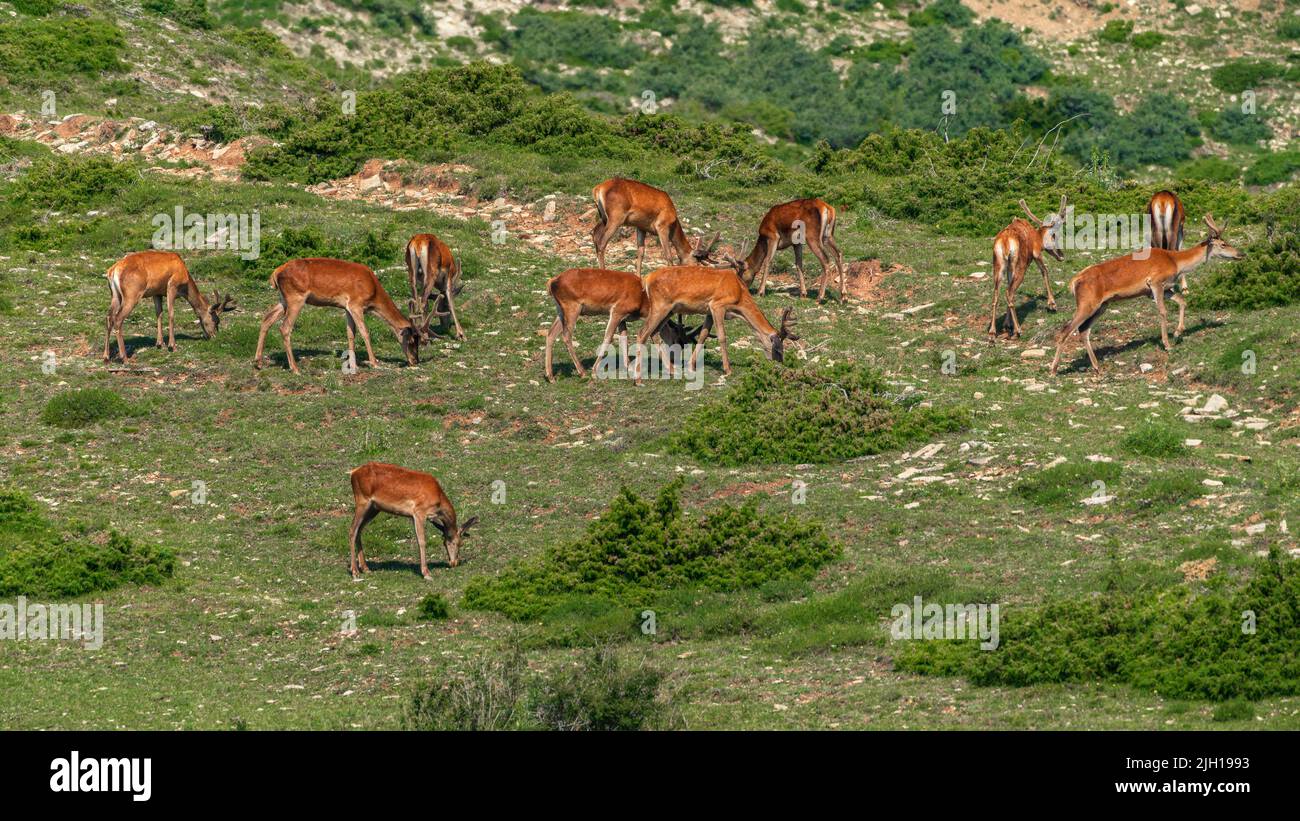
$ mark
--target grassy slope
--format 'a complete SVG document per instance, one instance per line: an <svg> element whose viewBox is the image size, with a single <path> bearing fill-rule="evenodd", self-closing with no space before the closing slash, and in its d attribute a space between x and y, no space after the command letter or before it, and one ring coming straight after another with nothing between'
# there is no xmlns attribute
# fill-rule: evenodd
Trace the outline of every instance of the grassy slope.
<svg viewBox="0 0 1300 821"><path fill-rule="evenodd" d="M619 481L647 493L682 470L689 474L688 507L745 483L807 482L807 507L791 508L788 488L769 490L764 505L822 519L844 543L846 556L816 579L811 604L853 583L878 580L905 602L916 574L929 570L1011 606L1100 588L1116 574L1127 585L1171 583L1182 560L1215 555L1228 573L1251 551L1295 541L1276 532L1295 500L1276 492L1278 478L1297 472L1296 440L1277 431L1298 364L1293 345L1261 350L1258 379L1228 376L1220 360L1247 336L1292 334L1297 310L1189 315L1189 335L1168 358L1160 349L1150 304L1135 302L1107 313L1094 334L1108 371L1100 382L1076 368L1048 379L1044 361L1019 356L1064 320L1032 303L1023 344L984 341L989 282L963 276L987 268L987 242L934 236L924 228L845 215L838 234L848 259L877 256L915 269L888 279L879 303L796 307L810 358L871 362L890 377L976 410L974 426L927 463L891 455L847 464L720 469L663 454L657 441L698 397L676 384L583 384L565 376L553 387L541 382L541 330L554 315L541 286L567 263L541 257L522 244L492 245L485 222L459 223L323 200L273 186L189 184L159 191L196 209L215 201L237 210L262 206L264 231L311 223L326 233L438 231L469 258L462 315L470 341L438 344L420 369L399 368L396 342L379 322L370 323L384 369L346 379L336 367L345 329L337 312L304 311L295 336L305 375L288 375L275 332L267 344L277 367L257 374L249 365L259 314L273 299L264 275L202 282L234 290L243 309L214 341L202 341L187 308L179 307L177 353L155 351L147 306L127 322L141 372L108 374L98 358L106 296L101 272L149 234L148 213L108 207L74 251L0 252L0 293L14 304L0 352L0 462L6 479L65 509L177 550L177 579L161 589L119 589L106 594L107 638L96 654L64 643L0 643L0 727L392 727L402 698L436 666L499 651L520 629L495 615L455 611L453 621L421 624L411 614L423 594L438 590L455 603L468 579L572 538L602 509ZM794 603L751 605L788 623L778 635L734 635L629 646L673 670L686 721L695 727L1209 727L1211 709L1107 685L978 690L959 680L918 678L891 672L884 611L864 613L861 631L801 622ZM483 517L461 568L436 568L433 583L417 578L409 524L382 517L367 530L374 574L358 585L346 573L347 470L368 458L394 461L435 471L462 510ZM1118 449L1119 436L1146 414L1173 421L1185 396L1222 391L1235 409L1275 421L1262 433L1173 422L1204 444L1173 461L1133 457ZM1040 508L1010 491L1018 479L1059 457L1082 463L1091 454L1107 454L1125 465L1118 500L1107 508ZM65 387L94 386L157 402L154 416L68 433L38 423L43 402ZM743 205L683 183L682 212L743 237L778 191L757 192ZM1139 513L1125 502L1148 481L1173 469L1224 481L1200 502ZM614 170L596 160L508 172L572 192ZM1296 699L1273 699L1256 706L1267 727L1297 727ZM761 355L737 323L730 336L738 370ZM928 484L894 478L916 464L936 467L947 481ZM571 650L530 651L535 668L570 663ZM1050 264L1057 289L1088 260L1072 255L1067 265ZM580 327L579 346L589 357L602 327L592 320ZM1248 538L1239 528L1255 513L1269 523L1268 534ZM187 492L195 479L208 483L209 505L191 506ZM937 366L943 350L957 351L959 373L944 377ZM382 276L397 293L404 278L396 258ZM51 348L59 358L55 376L41 373L41 353ZM339 634L348 610L360 615L359 636ZM960 443L973 442L992 461L972 465ZM506 505L490 505L493 480L507 482ZM930 301L936 304L901 321L885 315ZM761 302L770 315L791 301L771 294ZM720 364L711 346L707 361L712 392ZM1193 375L1224 380L1226 388L1188 381Z"/></svg>

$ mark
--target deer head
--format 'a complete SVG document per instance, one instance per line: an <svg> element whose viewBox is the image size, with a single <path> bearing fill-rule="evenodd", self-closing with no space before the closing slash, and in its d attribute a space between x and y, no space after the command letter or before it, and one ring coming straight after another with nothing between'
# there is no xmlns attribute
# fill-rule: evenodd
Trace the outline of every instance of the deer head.
<svg viewBox="0 0 1300 821"><path fill-rule="evenodd" d="M223 298L215 288L206 312L199 312L200 323L206 337L210 338L216 334L219 329L221 314L237 310L238 306L232 302L232 296L228 294Z"/></svg>
<svg viewBox="0 0 1300 821"><path fill-rule="evenodd" d="M1019 204L1039 231L1044 251L1058 260L1064 260L1060 238L1060 227L1064 222L1067 210L1067 195L1062 195L1058 212L1053 213L1045 220L1039 220L1029 208L1024 199L1019 200Z"/></svg>
<svg viewBox="0 0 1300 821"><path fill-rule="evenodd" d="M477 516L473 516L458 527L443 527L444 544L448 555L449 565L454 568L459 564L459 551L462 543L470 528L474 526L479 520Z"/></svg>
<svg viewBox="0 0 1300 821"><path fill-rule="evenodd" d="M1222 234L1229 223L1226 219L1221 227L1215 223L1211 215L1207 213L1204 218L1207 226L1207 236L1204 243L1207 247L1207 258L1214 257L1236 260L1243 259L1245 254L1222 239Z"/></svg>
<svg viewBox="0 0 1300 821"><path fill-rule="evenodd" d="M692 252L692 257L697 264L710 264L714 262L713 252L720 238L720 232L716 232L712 238L706 243L703 235L700 236L696 243Z"/></svg>
<svg viewBox="0 0 1300 821"><path fill-rule="evenodd" d="M783 362L784 344L786 340L796 341L801 338L792 332L791 326L794 322L793 309L788 307L783 310L780 324L777 332L773 335L771 345L771 357L774 361Z"/></svg>

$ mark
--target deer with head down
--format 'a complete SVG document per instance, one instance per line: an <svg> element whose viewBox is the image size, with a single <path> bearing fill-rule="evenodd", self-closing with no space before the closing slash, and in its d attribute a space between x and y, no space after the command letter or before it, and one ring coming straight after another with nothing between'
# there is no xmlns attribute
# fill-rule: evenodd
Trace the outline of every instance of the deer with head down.
<svg viewBox="0 0 1300 821"><path fill-rule="evenodd" d="M350 569L354 580L359 580L362 573L369 572L361 539L362 529L381 512L412 518L419 549L419 570L426 580L432 578L427 563L425 523L430 523L441 532L450 567L456 567L460 560L460 548L468 530L478 522L478 516L471 517L462 524L458 524L456 511L437 480L429 474L385 463L370 462L349 472L354 497L355 513L350 533L351 562Z"/></svg>
<svg viewBox="0 0 1300 821"><path fill-rule="evenodd" d="M1070 281L1069 286L1076 299L1076 312L1058 333L1056 351L1050 370L1056 374L1064 341L1073 333L1081 333L1093 369L1100 374L1100 367L1090 340L1090 331L1095 321L1111 303L1147 295L1155 301L1159 317L1162 343L1167 351L1171 349L1167 331L1166 297L1173 299L1180 308L1175 338L1183 333L1186 302L1183 296L1173 289L1186 274L1214 258L1241 260L1244 254L1221 238L1228 221L1221 227L1215 224L1211 215L1206 213L1207 236L1202 242L1186 250L1172 251L1156 248L1144 249L1145 257L1136 252L1087 267Z"/></svg>
<svg viewBox="0 0 1300 821"><path fill-rule="evenodd" d="M145 251L129 254L111 266L106 273L111 298L107 318L107 326L103 358L106 362L111 360L110 345L112 337L116 335L119 358L125 362L127 355L122 329L123 324L142 298L153 297L156 316L156 347L163 348L162 313L165 300L168 317L167 349L175 352L174 323L174 303L177 296L184 298L194 310L205 338L212 338L220 328L221 314L237 310L230 295L223 297L214 290L211 304L206 300L178 254L168 251Z"/></svg>
<svg viewBox="0 0 1300 821"><path fill-rule="evenodd" d="M265 313L261 324L254 360L255 367L260 368L266 363L263 355L265 339L270 326L278 320L289 367L295 373L300 373L292 350L291 337L297 317L304 305L335 307L346 312L348 355L355 360L354 336L359 331L365 346L370 367L377 366L364 316L371 312L378 314L397 336L408 364L413 366L419 364L419 345L428 338L428 318L420 326L400 311L371 269L358 263L328 258L304 258L289 261L274 270L269 281L280 292L279 302Z"/></svg>
<svg viewBox="0 0 1300 821"><path fill-rule="evenodd" d="M749 275L745 282L750 285L755 278L759 279L758 295L764 295L771 263L777 251L793 246L801 298L807 295L803 265L803 251L805 244L821 264L822 272L818 297L818 303L824 299L831 272L832 257L838 276L841 303L846 299L843 258L834 238L837 211L822 199L810 198L791 201L773 206L761 220L757 239L741 270Z"/></svg>
<svg viewBox="0 0 1300 821"><path fill-rule="evenodd" d="M1008 318L1007 327L1008 337L1019 337L1021 330L1015 310L1015 295L1022 282L1031 261L1037 264L1043 276L1049 311L1056 311L1057 307L1042 254L1047 253L1060 260L1064 258L1060 246L1059 228L1064 221L1067 209L1067 198L1062 194L1059 211L1042 221L1036 217L1022 198L1019 203L1032 222L1016 218L996 236L993 248L993 299L989 330L990 338L997 335L997 314L1001 285L1005 280Z"/></svg>
<svg viewBox="0 0 1300 821"><path fill-rule="evenodd" d="M670 196L662 190L634 180L616 177L605 180L592 190L599 218L591 233L596 250L597 268L605 269L605 249L623 226L632 226L636 232L638 252L635 274L641 275L647 233L654 233L658 238L667 264L673 265L672 254L676 253L678 263L685 264L693 255L699 263L705 260L695 255L700 245L692 246L679 220L675 206Z"/></svg>
<svg viewBox="0 0 1300 821"><path fill-rule="evenodd" d="M412 295L411 315L437 317L444 330L447 317L453 324L456 338L462 340L466 338L457 316L454 301L463 288L460 262L454 256L449 246L432 233L415 234L408 242L404 253Z"/></svg>

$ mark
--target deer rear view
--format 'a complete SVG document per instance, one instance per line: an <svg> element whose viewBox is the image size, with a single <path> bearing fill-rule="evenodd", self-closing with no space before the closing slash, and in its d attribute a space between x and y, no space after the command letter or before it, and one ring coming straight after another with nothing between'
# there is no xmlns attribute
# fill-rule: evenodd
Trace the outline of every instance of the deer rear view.
<svg viewBox="0 0 1300 821"><path fill-rule="evenodd" d="M1150 223L1152 247L1167 250L1181 250L1184 236L1184 211L1182 203L1173 191L1163 190L1153 195L1147 206L1147 213Z"/></svg>
<svg viewBox="0 0 1300 821"><path fill-rule="evenodd" d="M1042 274L1050 312L1057 309L1043 255L1044 251L1062 261L1064 257L1059 245L1059 227L1066 217L1067 201L1063 194L1058 212L1052 214L1045 220L1039 220L1029 208L1025 200L1021 199L1019 203L1032 222L1016 218L996 236L993 248L993 300L990 317L989 335L994 338L997 333L996 323L1001 285L1005 280L1008 318L1007 329L1008 337L1019 337L1021 330L1015 308L1015 294L1022 283L1030 262L1036 262Z"/></svg>
<svg viewBox="0 0 1300 821"><path fill-rule="evenodd" d="M412 315L438 317L444 328L447 317L451 318L457 339L463 340L465 336L457 318L454 301L464 286L460 279L461 267L448 245L432 233L415 234L408 242L405 251L405 257L412 294ZM438 293L437 299L433 300L434 292Z"/></svg>
<svg viewBox="0 0 1300 821"><path fill-rule="evenodd" d="M351 573L356 580L369 571L365 559L361 536L363 528L381 512L412 519L419 549L419 570L425 579L431 578L427 563L425 523L429 522L442 534L449 565L454 568L459 564L459 551L467 532L479 519L475 516L458 525L456 511L437 480L429 474L385 463L370 462L351 471L350 479L354 497L355 513L350 533Z"/></svg>
<svg viewBox="0 0 1300 821"><path fill-rule="evenodd" d="M126 255L107 270L106 276L110 290L110 300L103 357L106 362L111 360L110 343L115 333L120 360L126 362L127 356L122 330L123 323L143 298L153 297L156 316L156 347L163 348L162 312L165 299L168 316L167 349L175 352L174 323L174 303L177 296L184 298L194 310L205 338L212 338L219 330L221 314L237 310L229 295L223 297L214 290L212 303L207 302L179 255L169 251L144 251Z"/></svg>
<svg viewBox="0 0 1300 821"><path fill-rule="evenodd" d="M292 349L291 338L294 325L304 305L335 307L345 311L347 325L347 340L349 355L355 358L354 337L359 330L365 346L370 367L378 367L365 322L365 315L370 312L378 314L397 336L409 365L417 365L419 361L419 344L428 336L427 319L421 328L400 311L370 268L357 263L327 258L303 258L289 261L271 273L270 282L280 293L279 302L267 311L262 321L254 359L255 367L261 368L265 361L263 355L266 334L272 324L278 320L289 367L295 373L300 373Z"/></svg>

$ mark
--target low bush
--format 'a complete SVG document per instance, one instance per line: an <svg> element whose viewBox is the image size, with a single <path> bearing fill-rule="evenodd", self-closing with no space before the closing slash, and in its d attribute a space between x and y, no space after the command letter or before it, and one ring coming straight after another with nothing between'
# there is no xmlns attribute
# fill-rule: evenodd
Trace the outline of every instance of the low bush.
<svg viewBox="0 0 1300 821"><path fill-rule="evenodd" d="M977 642L909 642L894 661L897 669L932 675L961 675L980 686L1024 686L1046 683L1116 681L1159 693L1166 698L1222 701L1300 695L1300 611L1294 606L1300 595L1300 562L1275 555L1256 563L1251 581L1238 587L1221 578L1200 593L1184 588L1134 594L1112 593L1083 598L1070 598L1037 607L1007 609L1001 617L999 649L981 652Z"/></svg>
<svg viewBox="0 0 1300 821"><path fill-rule="evenodd" d="M417 607L417 617L422 620L429 621L448 619L450 615L450 609L445 597L440 594L428 594L422 599Z"/></svg>
<svg viewBox="0 0 1300 821"><path fill-rule="evenodd" d="M680 506L681 481L666 485L651 504L624 487L581 539L548 549L538 558L514 561L496 577L478 577L467 585L462 602L468 608L498 611L515 620L534 620L577 599L589 598L638 607L671 590L684 588L719 591L753 588L778 578L811 578L818 568L839 556L840 548L829 540L819 524L761 512L753 499L738 507L720 504L698 517L687 517Z"/></svg>
<svg viewBox="0 0 1300 821"><path fill-rule="evenodd" d="M56 80L61 86L71 76L95 75L101 72L123 72L128 66L121 60L127 45L123 32L115 25L100 19L65 16L52 17L21 17L0 27L0 76L15 84L33 88Z"/></svg>
<svg viewBox="0 0 1300 821"><path fill-rule="evenodd" d="M823 371L810 367L787 367L764 361L747 371L729 391L695 409L668 440L669 451L712 463L729 466L756 463L825 463L895 450L967 427L970 419L967 409L920 407L921 395L895 398L880 376L863 367L844 363Z"/></svg>
<svg viewBox="0 0 1300 821"><path fill-rule="evenodd" d="M67 533L50 521L34 501L18 491L0 489L0 596L67 598L109 589L125 584L160 584L174 573L175 559L171 551L137 543L118 532L78 527Z"/></svg>
<svg viewBox="0 0 1300 821"><path fill-rule="evenodd" d="M1253 310L1276 306L1288 305L1300 300L1300 222L1293 213L1288 220L1269 227L1269 236L1244 249L1246 255L1243 260L1220 264L1211 270L1201 286L1193 290L1191 301L1193 307L1200 309L1238 309Z"/></svg>
<svg viewBox="0 0 1300 821"><path fill-rule="evenodd" d="M1238 94L1248 89L1253 89L1269 80L1280 77L1285 73L1285 67L1266 60L1255 60L1240 57L1214 69L1211 74L1211 81L1214 86L1227 93Z"/></svg>
<svg viewBox="0 0 1300 821"><path fill-rule="evenodd" d="M1270 185L1288 180L1300 169L1300 150L1290 150L1266 154L1257 159L1247 170L1245 174L1245 182L1250 185Z"/></svg>
<svg viewBox="0 0 1300 821"><path fill-rule="evenodd" d="M1019 480L1014 487L1014 492L1025 500L1041 506L1063 506L1076 505L1083 499L1102 489L1093 483L1100 482L1105 486L1115 487L1123 474L1122 466L1112 462L1095 462L1079 463L1067 462L1062 464L1040 470Z"/></svg>
<svg viewBox="0 0 1300 821"><path fill-rule="evenodd" d="M1126 434L1121 441L1121 447L1128 452L1143 456L1162 458L1178 456L1186 452L1183 433L1174 427L1164 424L1145 422L1137 426Z"/></svg>
<svg viewBox="0 0 1300 821"><path fill-rule="evenodd" d="M122 397L112 390L97 388L64 390L48 400L40 416L45 424L63 428L83 428L100 421L131 415L133 409Z"/></svg>
<svg viewBox="0 0 1300 821"><path fill-rule="evenodd" d="M401 718L404 729L430 731L468 731L521 729L527 727L525 698L527 693L526 665L521 652L516 648L502 658L476 657L469 672L458 674L445 670L440 671L432 685L419 687L405 705Z"/></svg>
<svg viewBox="0 0 1300 821"><path fill-rule="evenodd" d="M664 671L643 662L632 665L620 661L617 655L608 647L597 647L589 653L580 666L563 670L542 681L532 693L532 717L544 729L572 731L624 731L662 728L669 715L669 704L658 696L667 675Z"/></svg>
<svg viewBox="0 0 1300 821"><path fill-rule="evenodd" d="M57 210L83 210L115 200L137 182L140 173L128 163L118 163L106 157L74 157L63 155L53 155L38 161L15 183L15 200L34 208Z"/></svg>

